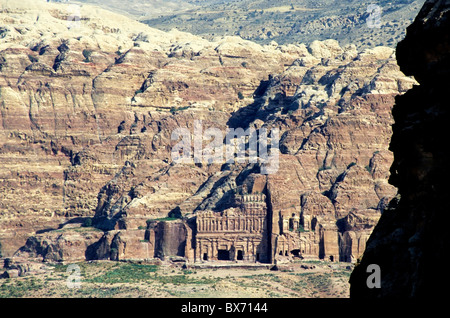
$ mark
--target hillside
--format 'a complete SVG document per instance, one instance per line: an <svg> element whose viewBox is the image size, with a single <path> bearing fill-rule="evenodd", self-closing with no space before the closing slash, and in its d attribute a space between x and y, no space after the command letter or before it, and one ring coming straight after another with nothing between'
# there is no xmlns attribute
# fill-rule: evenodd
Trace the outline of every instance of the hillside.
<svg viewBox="0 0 450 318"><path fill-rule="evenodd" d="M322 0L318 1L308 0L264 0L260 1L252 0L198 0L168 1L154 0L145 2L133 0L117 1L87 0L81 0L77 2L94 4L129 16L161 30L169 31L174 28L183 31L198 35L211 40L216 36L235 35L262 44L268 44L272 41L282 44L295 43L303 43L308 44L315 40L335 39L342 45L353 44L360 48L369 48L382 45L394 48L399 41L404 38L406 27L411 24L425 0L417 0L369 1L347 0L343 1L335 0ZM380 11L373 10L374 5L378 6ZM378 12L380 25L377 24Z"/></svg>
<svg viewBox="0 0 450 318"><path fill-rule="evenodd" d="M425 0L409 0L379 1L375 3L380 9L380 27L370 27L377 14L368 6L373 5L373 1L366 1L348 0L344 1L326 0L317 1L295 0L260 1L248 0L240 1L188 1L198 6L194 8L182 5L178 9L184 8L182 12L173 12L169 9L166 13L149 19L141 18L144 22L153 27L163 30L169 30L175 28L211 39L215 36L234 35L266 45L272 41L282 44L293 43L310 43L315 40L335 39L343 45L354 44L359 48L365 48L383 45L394 48L397 43L405 36L405 29L410 24Z"/></svg>

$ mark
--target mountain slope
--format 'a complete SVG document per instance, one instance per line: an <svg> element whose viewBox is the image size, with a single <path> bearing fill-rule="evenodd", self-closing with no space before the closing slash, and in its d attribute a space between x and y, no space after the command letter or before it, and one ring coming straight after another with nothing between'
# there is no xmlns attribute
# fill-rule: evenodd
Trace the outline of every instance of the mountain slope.
<svg viewBox="0 0 450 318"><path fill-rule="evenodd" d="M266 44L275 41L281 44L298 42L308 44L315 40L336 39L343 45L353 43L359 48L375 47L381 45L395 47L396 43L404 37L404 30L410 24L425 0L405 1L401 0L393 1L356 1L351 0L343 1L326 0L316 1L295 0L261 1L247 0L242 1L201 2L200 7L180 12L164 14L159 17L143 20L149 25L164 30L169 30L174 28L210 38L221 35L238 35L246 39ZM380 26L371 27L376 21L378 12L372 8L380 8Z"/></svg>

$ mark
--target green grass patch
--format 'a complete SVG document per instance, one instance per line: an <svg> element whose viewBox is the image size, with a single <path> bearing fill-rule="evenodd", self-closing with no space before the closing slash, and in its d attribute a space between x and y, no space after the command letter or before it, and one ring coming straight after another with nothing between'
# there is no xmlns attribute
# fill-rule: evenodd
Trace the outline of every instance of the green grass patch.
<svg viewBox="0 0 450 318"><path fill-rule="evenodd" d="M187 275L183 275L163 276L159 276L155 275L154 279L158 281L163 284L183 285L186 284L213 284L219 281L221 279L215 278L206 278L208 277L194 278L188 277Z"/></svg>
<svg viewBox="0 0 450 318"><path fill-rule="evenodd" d="M139 281L144 281L150 279L153 274L158 270L158 266L154 265L130 264L126 263L116 267L98 276L87 279L82 281L94 283L104 283L108 284L121 283L131 283Z"/></svg>
<svg viewBox="0 0 450 318"><path fill-rule="evenodd" d="M156 221L173 221L178 220L181 218L173 217L166 217L162 218L157 218L153 219L149 219L145 222L148 224L151 222Z"/></svg>
<svg viewBox="0 0 450 318"><path fill-rule="evenodd" d="M27 297L30 293L41 290L44 286L42 281L32 278L28 279L7 279L3 280L2 284L0 284L0 298L14 298Z"/></svg>

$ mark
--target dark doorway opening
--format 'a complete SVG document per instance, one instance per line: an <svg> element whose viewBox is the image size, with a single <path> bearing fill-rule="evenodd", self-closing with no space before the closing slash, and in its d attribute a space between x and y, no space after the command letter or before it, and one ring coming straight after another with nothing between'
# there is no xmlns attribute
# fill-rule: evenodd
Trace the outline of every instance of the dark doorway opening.
<svg viewBox="0 0 450 318"><path fill-rule="evenodd" d="M295 249L291 251L291 254L295 257L300 257L300 251L299 249Z"/></svg>
<svg viewBox="0 0 450 318"><path fill-rule="evenodd" d="M218 250L218 260L230 260L229 250L228 252L228 250Z"/></svg>
<svg viewBox="0 0 450 318"><path fill-rule="evenodd" d="M237 260L243 260L243 255L244 255L242 250L238 250L237 255Z"/></svg>
<svg viewBox="0 0 450 318"><path fill-rule="evenodd" d="M334 262L334 256L330 256L329 258L331 262Z"/></svg>
<svg viewBox="0 0 450 318"><path fill-rule="evenodd" d="M206 260L204 261L208 260L208 255L209 254L205 253L203 255L203 260Z"/></svg>
<svg viewBox="0 0 450 318"><path fill-rule="evenodd" d="M315 228L317 224L317 220L318 219L314 218L313 219L311 222L311 231L315 231Z"/></svg>

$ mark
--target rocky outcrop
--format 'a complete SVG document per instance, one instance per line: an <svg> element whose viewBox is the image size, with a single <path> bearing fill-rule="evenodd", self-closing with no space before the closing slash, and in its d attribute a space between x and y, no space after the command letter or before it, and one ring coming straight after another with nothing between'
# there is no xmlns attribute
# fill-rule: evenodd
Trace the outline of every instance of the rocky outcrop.
<svg viewBox="0 0 450 318"><path fill-rule="evenodd" d="M406 38L397 46L397 59L402 71L409 75L414 75L420 84L401 96L397 97L393 112L395 122L390 147L394 154L389 182L398 188L399 197L392 201L382 215L368 242L362 260L351 275L351 297L427 297L438 298L445 297L440 286L445 286L449 281L446 271L448 250L450 243L446 228L449 221L448 181L450 176L448 164L448 140L447 123L449 119L447 90L449 86L450 64L449 54L450 44L449 38L450 26L449 1L432 0L426 2L413 24L408 28ZM371 263L380 267L380 288L369 288L366 283L369 275L366 270Z"/></svg>
<svg viewBox="0 0 450 318"><path fill-rule="evenodd" d="M155 251L154 256L163 260L169 256L178 256L185 257L186 245L191 243L188 236L189 231L187 226L184 222L180 221L174 222L158 222L154 225L149 224L149 235L154 236L154 242L156 242Z"/></svg>
<svg viewBox="0 0 450 318"><path fill-rule="evenodd" d="M146 237L145 230L137 229L138 230L118 231L109 231L103 234L99 240L86 247L85 251L86 259L89 260L129 260L134 259L149 260L155 257L154 246L154 241L151 242L147 239L143 239Z"/></svg>
<svg viewBox="0 0 450 318"><path fill-rule="evenodd" d="M0 269L0 278L13 278L33 274L41 274L46 272L50 269L39 260L33 260L28 257L26 258L15 257L13 258L6 258L1 262L2 266Z"/></svg>
<svg viewBox="0 0 450 318"><path fill-rule="evenodd" d="M16 257L39 258L45 262L77 262L86 260L86 251L88 246L98 241L102 237L103 233L97 229L81 228L76 229L63 229L35 235L29 237L24 246L19 249L15 255Z"/></svg>

